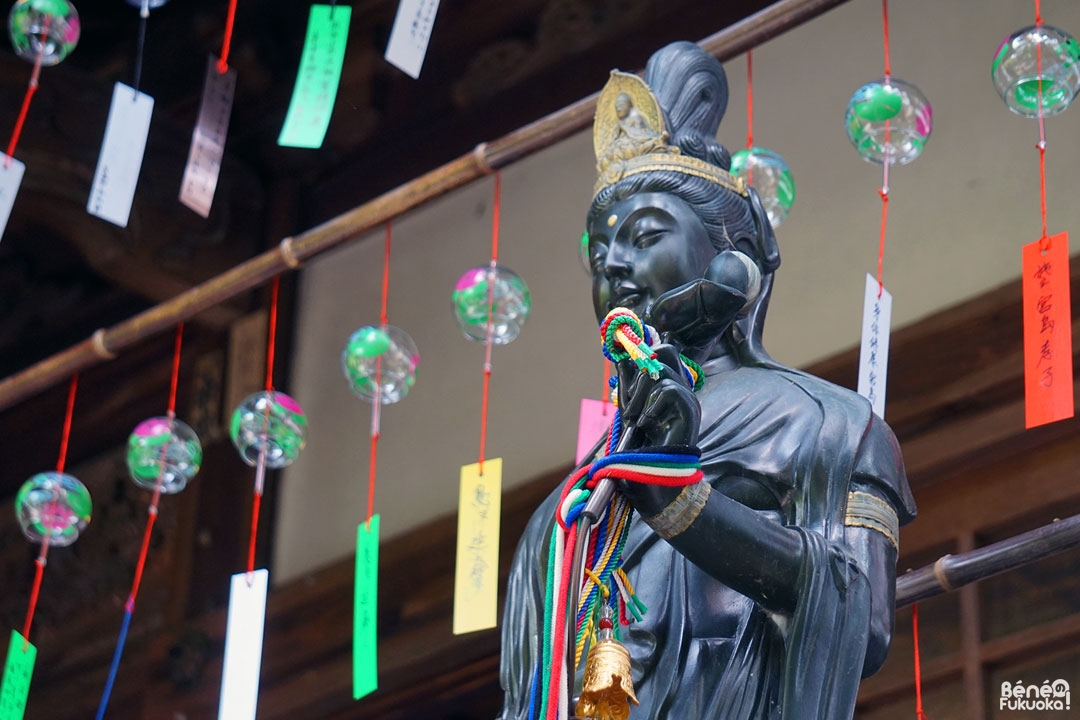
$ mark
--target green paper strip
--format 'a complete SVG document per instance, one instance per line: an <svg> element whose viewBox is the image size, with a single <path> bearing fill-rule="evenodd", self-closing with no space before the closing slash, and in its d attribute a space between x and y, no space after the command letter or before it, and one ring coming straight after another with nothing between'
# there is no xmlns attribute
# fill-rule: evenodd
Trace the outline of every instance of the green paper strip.
<svg viewBox="0 0 1080 720"><path fill-rule="evenodd" d="M372 515L370 523L361 523L357 530L357 542L354 602L353 684L353 697L358 700L377 689L377 595L379 528L380 515Z"/></svg>
<svg viewBox="0 0 1080 720"><path fill-rule="evenodd" d="M277 143L282 146L304 148L318 148L322 145L330 120L334 106L344 59L352 7L341 5L333 6L316 4L311 7L300 67L284 125Z"/></svg>
<svg viewBox="0 0 1080 720"><path fill-rule="evenodd" d="M35 646L26 642L20 633L14 630L12 632L0 690L0 720L23 720L34 665L37 651Z"/></svg>

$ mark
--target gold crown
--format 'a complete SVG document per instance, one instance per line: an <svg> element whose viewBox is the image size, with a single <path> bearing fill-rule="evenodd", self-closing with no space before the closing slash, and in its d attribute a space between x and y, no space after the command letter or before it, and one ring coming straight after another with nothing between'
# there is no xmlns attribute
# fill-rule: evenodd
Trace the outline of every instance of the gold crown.
<svg viewBox="0 0 1080 720"><path fill-rule="evenodd" d="M594 189L594 196L604 188L632 175L656 171L672 171L705 179L714 182L745 197L748 193L746 183L742 178L700 159L682 154L681 149L668 143L669 137L664 125L664 116L657 100L646 83L636 75L613 70L598 99L593 131L598 176Z"/></svg>

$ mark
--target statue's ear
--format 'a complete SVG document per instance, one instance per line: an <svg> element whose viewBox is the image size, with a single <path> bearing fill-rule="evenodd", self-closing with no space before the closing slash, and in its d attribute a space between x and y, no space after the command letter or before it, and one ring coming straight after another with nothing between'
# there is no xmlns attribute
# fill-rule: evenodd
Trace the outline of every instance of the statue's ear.
<svg viewBox="0 0 1080 720"><path fill-rule="evenodd" d="M751 205L751 210L757 232L756 246L752 255L756 260L763 275L772 274L780 265L780 254L774 231L758 195L753 188L749 188L749 198Z"/></svg>

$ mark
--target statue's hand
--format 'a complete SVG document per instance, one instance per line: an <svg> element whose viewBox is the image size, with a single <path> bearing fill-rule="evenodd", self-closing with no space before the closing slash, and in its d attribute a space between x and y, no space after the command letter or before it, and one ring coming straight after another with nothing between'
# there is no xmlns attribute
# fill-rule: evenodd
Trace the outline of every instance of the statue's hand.
<svg viewBox="0 0 1080 720"><path fill-rule="evenodd" d="M738 257L741 253L722 251L714 258L707 269L704 277L673 289L661 295L649 309L645 321L659 330L666 341L677 344L684 353L700 362L705 359L714 341L727 330L745 305L756 296L760 275L754 276L748 264Z"/></svg>
<svg viewBox="0 0 1080 720"><path fill-rule="evenodd" d="M664 344L656 348L657 359L664 365L659 379L655 380L639 370L632 360L625 360L619 363L619 405L624 434L619 445L620 450L631 450L644 447L680 445L696 445L700 426L700 405L682 368L678 350L672 345Z"/></svg>

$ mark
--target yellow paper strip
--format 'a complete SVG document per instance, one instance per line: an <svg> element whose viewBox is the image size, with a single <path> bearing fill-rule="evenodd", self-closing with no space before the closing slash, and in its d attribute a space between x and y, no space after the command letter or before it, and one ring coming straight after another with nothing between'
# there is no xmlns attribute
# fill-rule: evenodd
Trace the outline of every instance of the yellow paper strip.
<svg viewBox="0 0 1080 720"><path fill-rule="evenodd" d="M501 502L502 458L484 460L482 476L479 463L461 467L453 628L454 635L496 627L497 621L498 560Z"/></svg>

